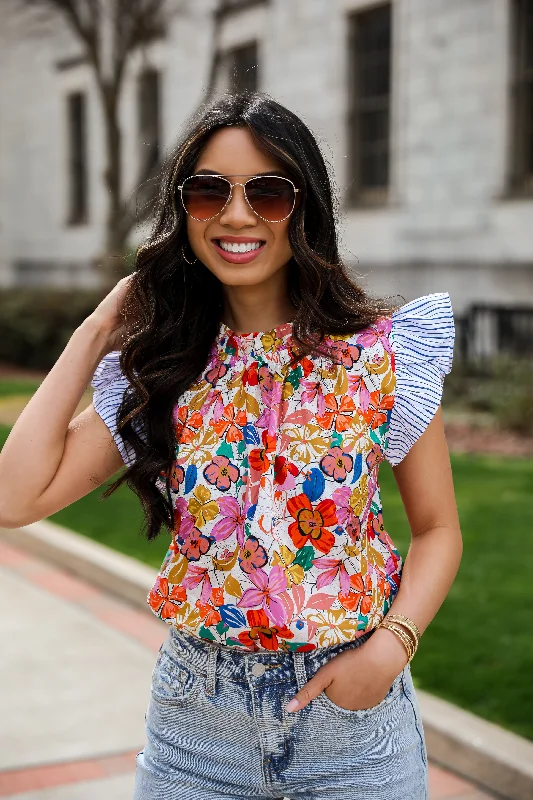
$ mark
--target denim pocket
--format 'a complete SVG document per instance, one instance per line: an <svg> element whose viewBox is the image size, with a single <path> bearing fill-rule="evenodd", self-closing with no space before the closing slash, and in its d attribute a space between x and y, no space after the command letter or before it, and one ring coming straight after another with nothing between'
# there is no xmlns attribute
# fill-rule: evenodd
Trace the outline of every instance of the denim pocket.
<svg viewBox="0 0 533 800"><path fill-rule="evenodd" d="M403 671L393 681L386 695L380 702L373 706L368 708L352 710L340 706L334 703L326 694L323 690L316 698L320 705L339 715L346 717L361 718L365 718L374 714L393 703L401 694L402 690L402 679Z"/></svg>
<svg viewBox="0 0 533 800"><path fill-rule="evenodd" d="M154 700L161 704L178 706L190 701L197 695L201 688L203 679L201 675L190 669L186 662L179 660L164 647L160 651L152 674L151 693Z"/></svg>

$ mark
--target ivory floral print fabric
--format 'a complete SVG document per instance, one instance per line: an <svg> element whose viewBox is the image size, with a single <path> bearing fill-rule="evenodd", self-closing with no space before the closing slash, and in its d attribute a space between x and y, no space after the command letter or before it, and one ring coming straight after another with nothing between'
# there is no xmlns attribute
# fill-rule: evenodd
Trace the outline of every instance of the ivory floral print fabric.
<svg viewBox="0 0 533 800"><path fill-rule="evenodd" d="M444 374L451 369L454 328L449 294L441 293L417 299L357 334L328 337L337 364L326 356L307 357L292 366L292 324L287 322L271 331L237 335L222 322L203 375L181 398L175 409L176 457L169 482L160 480L160 490L170 494L175 511L174 534L148 601L152 609L163 621L203 638L246 650L311 650L355 639L376 626L389 609L400 586L403 561L384 525L378 477L380 464L387 457L396 464L429 422L439 404ZM95 376L95 406L112 430L127 462L128 457L113 422L125 380L117 375L117 354L110 354ZM396 400L398 428L406 427L406 437L396 435L395 458L389 458L387 447ZM409 379L417 389L409 401ZM397 398L397 386L403 385L403 397ZM440 333L434 326L437 318L441 319ZM398 374L398 356L403 372Z"/></svg>

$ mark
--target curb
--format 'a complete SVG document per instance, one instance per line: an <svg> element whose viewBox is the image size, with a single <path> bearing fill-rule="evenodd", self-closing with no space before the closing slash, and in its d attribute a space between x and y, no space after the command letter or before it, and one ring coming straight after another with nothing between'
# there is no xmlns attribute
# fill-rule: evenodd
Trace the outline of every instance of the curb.
<svg viewBox="0 0 533 800"><path fill-rule="evenodd" d="M531 800L533 796L533 743L423 690L416 689L424 730L428 755L430 760L506 800ZM155 580L157 571L130 557L117 552L82 535L45 520L17 529L0 529L0 535L15 546L47 560L117 596L149 614L147 595Z"/></svg>
<svg viewBox="0 0 533 800"><path fill-rule="evenodd" d="M20 548L57 565L72 573L125 600L135 607L148 612L147 595L157 578L157 571L133 558L118 552L89 538L51 522L43 520L18 529L0 529L0 535L7 541Z"/></svg>

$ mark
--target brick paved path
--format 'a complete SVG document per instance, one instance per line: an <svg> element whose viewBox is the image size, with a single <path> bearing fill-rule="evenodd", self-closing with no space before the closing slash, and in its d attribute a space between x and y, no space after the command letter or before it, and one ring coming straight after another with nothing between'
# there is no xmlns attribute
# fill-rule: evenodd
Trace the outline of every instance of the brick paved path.
<svg viewBox="0 0 533 800"><path fill-rule="evenodd" d="M155 655L168 629L150 613L134 609L85 582L0 540L0 758L0 797L21 800L131 800L135 757L144 743L144 716ZM431 799L488 800L488 795L432 763L429 770Z"/></svg>

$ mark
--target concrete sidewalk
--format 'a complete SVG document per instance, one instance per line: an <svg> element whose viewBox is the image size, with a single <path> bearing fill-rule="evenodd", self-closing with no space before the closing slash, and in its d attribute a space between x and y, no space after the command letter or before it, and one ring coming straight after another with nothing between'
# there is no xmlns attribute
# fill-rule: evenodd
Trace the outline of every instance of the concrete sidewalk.
<svg viewBox="0 0 533 800"><path fill-rule="evenodd" d="M136 609L0 538L0 797L22 800L131 800L136 754L144 744L144 715L148 701L150 678L158 648L169 630L148 611ZM490 796L450 773L430 763L430 799L487 800Z"/></svg>

